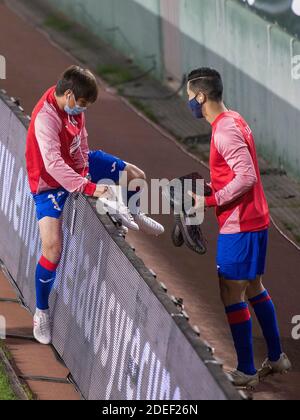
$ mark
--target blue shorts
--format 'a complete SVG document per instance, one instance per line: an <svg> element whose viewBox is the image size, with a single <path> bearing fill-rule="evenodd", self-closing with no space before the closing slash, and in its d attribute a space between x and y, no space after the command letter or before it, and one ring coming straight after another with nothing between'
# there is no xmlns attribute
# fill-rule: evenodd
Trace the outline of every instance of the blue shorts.
<svg viewBox="0 0 300 420"><path fill-rule="evenodd" d="M102 180L111 180L117 185L120 179L120 172L124 171L127 165L124 161L114 156L99 150L100 151L93 151L89 153L89 173L91 177L92 182L96 184Z"/></svg>
<svg viewBox="0 0 300 420"><path fill-rule="evenodd" d="M217 264L219 277L220 277L226 280L245 280L252 281L265 273L268 242L268 229L264 230L265 231L234 234L220 234L218 242Z"/></svg>
<svg viewBox="0 0 300 420"><path fill-rule="evenodd" d="M120 179L120 172L124 171L127 165L125 162L118 158L102 151L94 151L89 153L89 171L92 182L96 184L102 180L110 180L117 184ZM58 188L60 189L51 190L38 194L32 194L36 205L37 217L39 221L45 217L49 217L59 219L63 212L65 204L69 194L64 188Z"/></svg>

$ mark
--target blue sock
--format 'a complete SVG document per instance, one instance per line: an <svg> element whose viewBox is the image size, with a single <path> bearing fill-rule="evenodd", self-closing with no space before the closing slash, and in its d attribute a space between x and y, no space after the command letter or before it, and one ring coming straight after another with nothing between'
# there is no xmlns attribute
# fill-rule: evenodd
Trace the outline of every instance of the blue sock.
<svg viewBox="0 0 300 420"><path fill-rule="evenodd" d="M250 300L253 307L256 315L263 331L264 336L267 343L269 355L268 356L270 361L275 362L279 360L282 353L282 350L280 336L275 307L267 291L264 292Z"/></svg>
<svg viewBox="0 0 300 420"><path fill-rule="evenodd" d="M238 304L227 307L226 311L228 319L230 325L235 346L238 358L238 371L245 373L247 375L254 375L258 372L255 368L254 357L253 345L252 326L252 322L251 315L247 303L243 302Z"/></svg>
<svg viewBox="0 0 300 420"><path fill-rule="evenodd" d="M49 297L52 289L55 282L57 265L53 264L44 257L41 257L36 269L36 302L37 309L44 310L49 309Z"/></svg>

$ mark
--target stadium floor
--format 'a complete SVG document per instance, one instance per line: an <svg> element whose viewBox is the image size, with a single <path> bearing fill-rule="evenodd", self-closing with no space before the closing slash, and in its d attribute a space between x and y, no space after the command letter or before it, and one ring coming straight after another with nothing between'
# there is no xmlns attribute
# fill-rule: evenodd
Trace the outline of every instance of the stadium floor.
<svg viewBox="0 0 300 420"><path fill-rule="evenodd" d="M199 325L202 335L217 350L216 357L226 361L226 366L235 367L235 355L219 295L215 266L215 253L217 234L217 225L213 214L209 213L204 227L209 243L209 253L203 257L198 256L185 249L174 249L170 239L173 220L169 217L157 217L166 227L166 234L158 239L138 234L130 234L128 240L136 247L138 255L142 257L148 267L156 272L160 281L164 282L172 294L183 298L193 325ZM87 113L90 144L91 148L101 148L139 166L145 170L149 178L172 178L193 171L199 171L208 178L209 174L207 170L177 147L177 145L135 112L118 96L103 90L100 101ZM54 45L39 31L8 9L4 4L0 3L1 24L0 29L0 50L7 60L7 81L1 81L0 85L12 96L20 98L26 113L30 114L34 105L44 91L56 81L60 73L75 60ZM291 338L292 318L300 313L299 300L299 252L273 228L271 234L267 274L265 282L277 306L284 346L294 365L294 371L287 376L272 378L260 385L253 398L266 400L275 399L300 399L300 343ZM255 322L255 335L256 357L258 367L265 357L265 347L258 327ZM9 317L15 317L13 306L0 303L0 312ZM18 356L22 350L19 345ZM40 355L37 349L36 358Z"/></svg>

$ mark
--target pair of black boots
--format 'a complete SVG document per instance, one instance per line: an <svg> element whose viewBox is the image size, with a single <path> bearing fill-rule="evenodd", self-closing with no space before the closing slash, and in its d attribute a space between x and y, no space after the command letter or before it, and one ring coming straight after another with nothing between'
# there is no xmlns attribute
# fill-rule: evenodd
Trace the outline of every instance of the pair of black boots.
<svg viewBox="0 0 300 420"><path fill-rule="evenodd" d="M202 232L201 225L197 224L191 224L190 222L193 215L191 211L187 212L185 204L187 197L185 197L186 192L184 186L184 182L189 182L191 187L189 198L191 202L191 195L196 194L197 188L197 180L203 180L203 177L198 173L193 173L182 177L178 179L181 181L182 187L180 193L178 192L172 186L168 191L168 197L170 201L172 209L177 209L176 213L174 214L175 220L175 225L172 234L172 239L174 246L181 247L185 244L189 249L201 255L207 254L207 242ZM204 182L204 196L207 197L212 195L212 189ZM192 210L196 203L193 198ZM178 208L180 209L179 213L178 215Z"/></svg>

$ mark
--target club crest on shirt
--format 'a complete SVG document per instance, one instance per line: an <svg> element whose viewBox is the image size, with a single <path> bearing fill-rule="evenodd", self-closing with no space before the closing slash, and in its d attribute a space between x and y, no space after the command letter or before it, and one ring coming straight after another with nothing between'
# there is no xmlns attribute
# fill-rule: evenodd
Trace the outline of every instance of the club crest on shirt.
<svg viewBox="0 0 300 420"><path fill-rule="evenodd" d="M112 166L111 174L112 173L114 173L116 171L117 167L117 162L114 162Z"/></svg>

